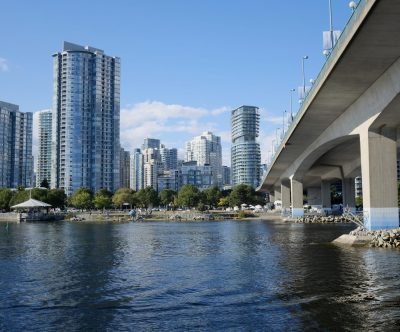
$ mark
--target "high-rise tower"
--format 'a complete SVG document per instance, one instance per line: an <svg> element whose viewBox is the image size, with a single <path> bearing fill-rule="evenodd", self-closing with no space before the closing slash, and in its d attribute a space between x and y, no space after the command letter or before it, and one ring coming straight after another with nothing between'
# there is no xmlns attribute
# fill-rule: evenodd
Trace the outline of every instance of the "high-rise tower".
<svg viewBox="0 0 400 332"><path fill-rule="evenodd" d="M32 129L33 115L29 112L24 113L19 111L19 106L13 104L0 101L0 187L11 188L15 188L19 186L30 187L33 185L33 168L32 145Z"/></svg>
<svg viewBox="0 0 400 332"><path fill-rule="evenodd" d="M102 188L114 191L119 187L120 132L119 128L120 120L120 58L105 55L103 51L89 46L85 47L65 42L63 51L53 55L54 64L53 107L52 164L52 187L64 188L68 195L72 194L75 190L81 187L86 187L96 191Z"/></svg>
<svg viewBox="0 0 400 332"><path fill-rule="evenodd" d="M231 134L232 138L231 159L232 185L247 184L255 188L258 186L260 179L260 170L261 156L259 143L255 141L259 134L259 110L257 107L249 106L241 106L231 112L231 120L232 130Z"/></svg>
<svg viewBox="0 0 400 332"><path fill-rule="evenodd" d="M37 158L36 187L40 187L41 183L45 180L51 185L51 155L52 133L52 110L45 110L43 111L37 112L38 120L39 138L39 149Z"/></svg>
<svg viewBox="0 0 400 332"><path fill-rule="evenodd" d="M144 164L143 155L140 149L136 148L131 155L130 168L130 188L136 191L137 191L144 188L144 178L143 171L144 173L143 167L144 169L143 162Z"/></svg>

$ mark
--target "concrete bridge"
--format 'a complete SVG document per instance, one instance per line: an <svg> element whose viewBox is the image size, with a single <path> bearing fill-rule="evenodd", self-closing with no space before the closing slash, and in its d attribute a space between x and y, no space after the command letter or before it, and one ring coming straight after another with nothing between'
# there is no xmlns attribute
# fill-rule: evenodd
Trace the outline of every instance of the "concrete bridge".
<svg viewBox="0 0 400 332"><path fill-rule="evenodd" d="M362 175L364 218L364 224L370 229L399 227L399 217L397 183L397 159L399 159L400 109L400 1L388 0L361 0L338 41L285 135L258 190L269 192L274 199L281 199L283 208L292 207L292 216L299 216L303 215L303 192L306 192L309 202L330 208L330 182L341 179L343 190L343 204L355 208L354 178Z"/></svg>

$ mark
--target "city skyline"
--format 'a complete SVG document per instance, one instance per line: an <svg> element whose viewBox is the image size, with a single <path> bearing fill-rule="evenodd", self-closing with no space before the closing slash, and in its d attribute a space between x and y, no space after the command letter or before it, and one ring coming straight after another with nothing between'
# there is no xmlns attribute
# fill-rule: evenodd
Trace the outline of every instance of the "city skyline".
<svg viewBox="0 0 400 332"><path fill-rule="evenodd" d="M257 105L260 109L260 139L263 163L265 162L275 127L281 127L283 110L289 110L289 90L301 85L301 59L304 54L310 55L306 65L306 79L316 76L324 61L322 53L322 31L328 29L329 24L327 3L270 3L255 0L250 7L243 0L234 3L226 1L189 4L179 1L142 3L138 2L122 2L111 8L100 2L94 9L90 4L79 3L80 13L73 10L79 4L73 1L67 4L45 1L40 9L28 3L21 8L21 3L7 3L3 5L4 11L10 13L4 19L5 32L0 38L2 49L0 53L0 81L1 99L20 105L21 112L36 111L51 108L51 92L52 78L51 55L59 49L64 40L83 45L92 45L107 50L110 55L121 57L122 62L121 113L121 141L123 147L132 150L147 136L158 136L169 146L179 146L181 156L185 148L180 143L209 129L222 138L224 164L229 165L230 157L229 115L231 110L246 104ZM334 29L341 29L351 13L346 2L333 1ZM90 12L100 19L93 21L92 29L87 29L83 19ZM30 41L25 31L29 29L34 34L41 36L40 43ZM63 24L73 14L75 18L73 28L68 24ZM59 27L53 31L46 28L53 22ZM30 57L23 56L26 47L30 49ZM295 110L297 105L297 97L293 96ZM111 23L106 26L100 22L106 20ZM18 27L13 26L15 21L20 21ZM66 15L57 15L60 11Z"/></svg>

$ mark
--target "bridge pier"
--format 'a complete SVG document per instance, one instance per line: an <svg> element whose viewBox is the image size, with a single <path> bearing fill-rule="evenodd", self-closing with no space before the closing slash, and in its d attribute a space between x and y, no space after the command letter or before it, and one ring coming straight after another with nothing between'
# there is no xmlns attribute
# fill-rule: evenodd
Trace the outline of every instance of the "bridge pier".
<svg viewBox="0 0 400 332"><path fill-rule="evenodd" d="M355 179L353 178L344 178L342 182L343 205L344 208L349 208L351 212L355 212L356 208L355 195Z"/></svg>
<svg viewBox="0 0 400 332"><path fill-rule="evenodd" d="M397 159L396 128L383 127L376 131L366 129L361 132L360 137L361 165L363 189L364 224L369 229L383 229L399 227L397 179Z"/></svg>
<svg viewBox="0 0 400 332"><path fill-rule="evenodd" d="M274 203L275 199L274 192L269 192L269 201L270 203Z"/></svg>
<svg viewBox="0 0 400 332"><path fill-rule="evenodd" d="M331 207L331 194L330 181L326 180L322 180L321 183L321 192L322 204L322 208L325 208L330 209Z"/></svg>
<svg viewBox="0 0 400 332"><path fill-rule="evenodd" d="M303 184L301 181L297 180L292 177L290 180L291 190L292 215L292 217L300 217L304 215L303 202Z"/></svg>
<svg viewBox="0 0 400 332"><path fill-rule="evenodd" d="M321 188L319 187L310 187L308 188L307 189L307 196L308 204L312 206L319 205L321 205L322 200L321 195Z"/></svg>
<svg viewBox="0 0 400 332"><path fill-rule="evenodd" d="M281 185L281 189L282 207L282 212L281 210L282 215L285 215L286 212L290 210L290 194L291 196L290 189L290 185L289 181L282 181Z"/></svg>
<svg viewBox="0 0 400 332"><path fill-rule="evenodd" d="M274 194L275 200L281 200L281 188L279 187L275 187L274 190Z"/></svg>

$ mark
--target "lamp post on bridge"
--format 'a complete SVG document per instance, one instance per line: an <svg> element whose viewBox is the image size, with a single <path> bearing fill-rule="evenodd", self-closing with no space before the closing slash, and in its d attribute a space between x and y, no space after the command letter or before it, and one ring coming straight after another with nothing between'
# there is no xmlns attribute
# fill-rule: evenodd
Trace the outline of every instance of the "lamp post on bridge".
<svg viewBox="0 0 400 332"><path fill-rule="evenodd" d="M332 5L331 0L327 0L329 1L329 14L330 28L329 33L330 31L331 47L331 52L334 46L333 31L333 27L332 10Z"/></svg>
<svg viewBox="0 0 400 332"><path fill-rule="evenodd" d="M276 128L276 148L279 144L279 139L278 132L280 129L281 128Z"/></svg>
<svg viewBox="0 0 400 332"><path fill-rule="evenodd" d="M305 97L305 89L306 85L305 80L305 68L304 64L305 60L307 60L309 58L306 54L306 56L303 56L302 61L302 67L303 83L303 98L302 98L304 101Z"/></svg>
<svg viewBox="0 0 400 332"><path fill-rule="evenodd" d="M287 111L285 110L284 109L283 116L283 120L282 139L282 141L285 133L285 119Z"/></svg>
<svg viewBox="0 0 400 332"><path fill-rule="evenodd" d="M289 90L290 94L290 118L291 116L290 120L293 121L293 109L292 111L293 106L292 108L293 103L292 98L293 92L295 92L295 89L294 88Z"/></svg>
<svg viewBox="0 0 400 332"><path fill-rule="evenodd" d="M349 5L350 9L354 12L357 7L357 3L354 1L350 1Z"/></svg>

